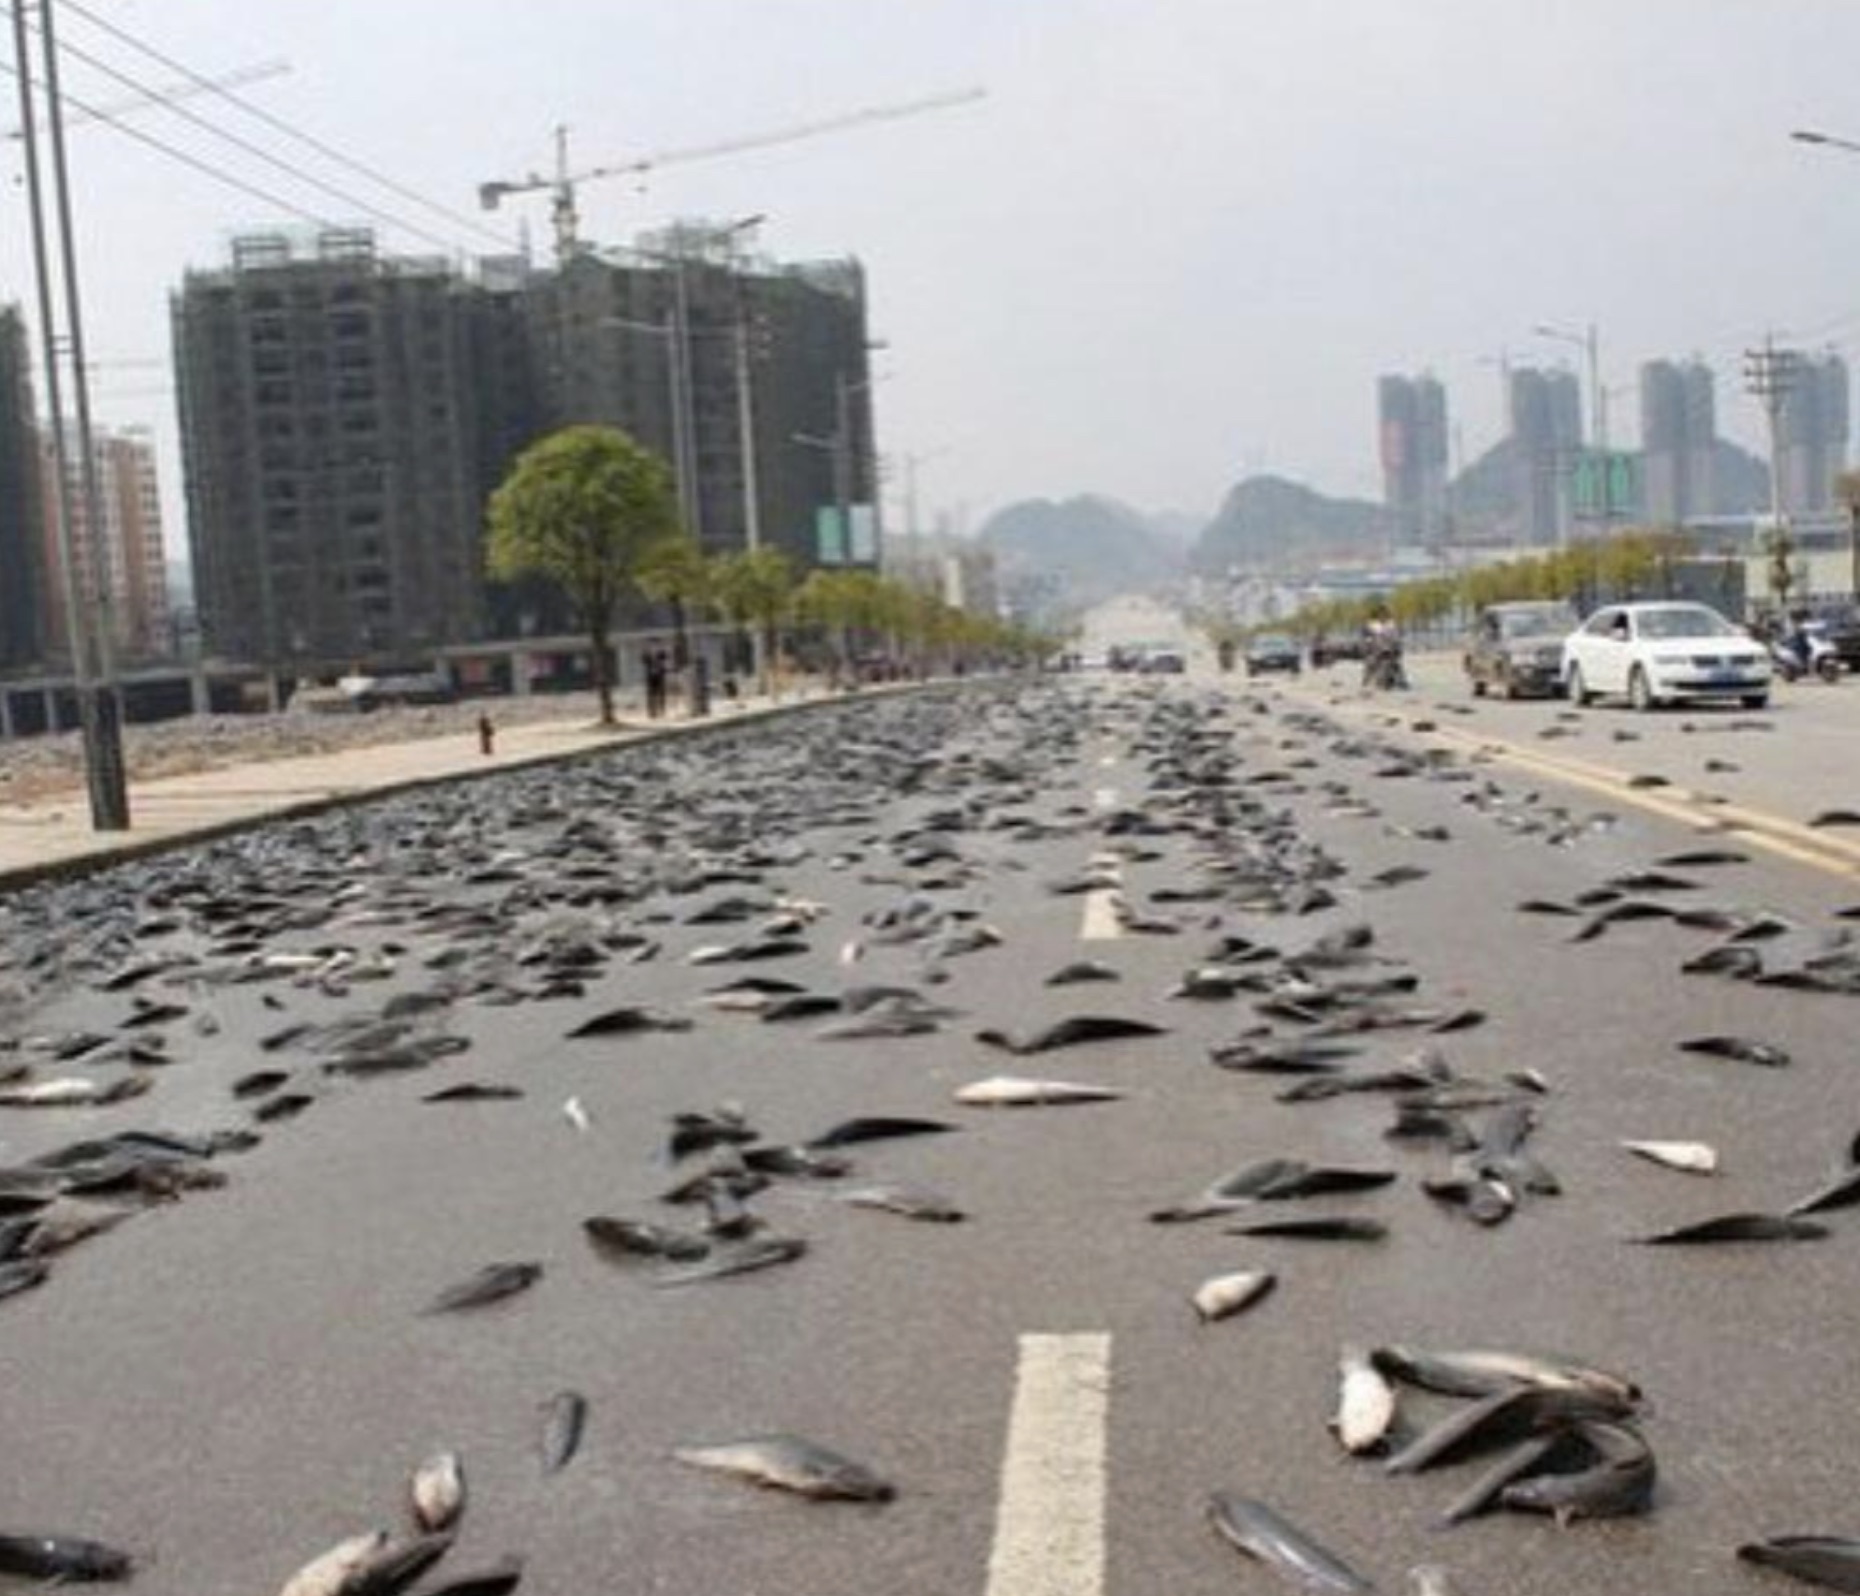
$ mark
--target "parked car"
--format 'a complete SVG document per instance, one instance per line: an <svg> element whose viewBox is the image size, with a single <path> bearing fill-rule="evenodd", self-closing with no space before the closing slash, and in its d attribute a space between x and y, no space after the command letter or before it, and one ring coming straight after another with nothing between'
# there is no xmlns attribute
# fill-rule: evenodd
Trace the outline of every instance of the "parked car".
<svg viewBox="0 0 1860 1596"><path fill-rule="evenodd" d="M1287 633L1261 633L1247 642L1244 663L1247 677L1272 672L1281 672L1297 675L1301 670L1301 654L1297 644Z"/></svg>
<svg viewBox="0 0 1860 1596"><path fill-rule="evenodd" d="M1625 694L1638 710L1674 700L1732 696L1751 709L1765 707L1769 697L1771 666L1766 649L1717 611L1697 603L1645 602L1603 606L1564 641L1563 677L1568 697L1579 706L1602 694Z"/></svg>
<svg viewBox="0 0 1860 1596"><path fill-rule="evenodd" d="M1173 649L1161 648L1148 650L1143 657L1140 669L1146 673L1182 674L1186 668L1186 662L1182 653Z"/></svg>
<svg viewBox="0 0 1860 1596"><path fill-rule="evenodd" d="M1577 616L1567 604L1556 602L1514 602L1486 606L1478 614L1462 661L1474 696L1482 696L1490 689L1505 698L1537 694L1555 696L1563 690L1563 640L1577 625Z"/></svg>
<svg viewBox="0 0 1860 1596"><path fill-rule="evenodd" d="M1819 611L1813 618L1822 625L1826 639L1845 670L1850 674L1860 672L1860 611L1851 606L1838 606Z"/></svg>
<svg viewBox="0 0 1860 1596"><path fill-rule="evenodd" d="M1334 637L1319 632L1314 638L1310 650L1312 669L1321 669L1333 663L1344 661L1361 662L1365 656L1366 640L1361 632Z"/></svg>

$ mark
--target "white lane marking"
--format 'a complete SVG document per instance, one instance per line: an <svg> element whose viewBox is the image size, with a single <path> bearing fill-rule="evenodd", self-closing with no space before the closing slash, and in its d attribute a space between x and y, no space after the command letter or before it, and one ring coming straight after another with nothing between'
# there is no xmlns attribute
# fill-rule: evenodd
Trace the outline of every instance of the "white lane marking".
<svg viewBox="0 0 1860 1596"><path fill-rule="evenodd" d="M1020 1339L1016 1388L1003 1461L994 1541L990 1559L987 1596L1102 1596L1105 1572L1106 1444L1111 1336L1103 1333L1025 1334Z"/></svg>
<svg viewBox="0 0 1860 1596"><path fill-rule="evenodd" d="M1084 896L1084 906L1079 938L1083 941L1113 940L1121 936L1121 924L1117 913L1122 894L1115 886L1088 891Z"/></svg>

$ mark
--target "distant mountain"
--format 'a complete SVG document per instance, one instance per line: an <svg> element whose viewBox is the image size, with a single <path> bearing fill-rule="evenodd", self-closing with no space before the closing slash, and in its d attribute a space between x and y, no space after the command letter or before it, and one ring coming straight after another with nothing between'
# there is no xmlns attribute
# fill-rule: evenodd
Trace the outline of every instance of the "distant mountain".
<svg viewBox="0 0 1860 1596"><path fill-rule="evenodd" d="M1520 516L1517 501L1519 475L1516 445L1506 438L1487 450L1455 479L1449 493L1454 515L1466 533L1512 535L1517 531ZM1722 437L1716 441L1716 515L1760 514L1768 508L1769 472L1764 460Z"/></svg>
<svg viewBox="0 0 1860 1596"><path fill-rule="evenodd" d="M1183 570L1183 546L1139 512L1110 498L1087 495L1061 501L1027 500L1006 507L990 517L977 534L977 540L994 551L1003 589L1039 587L1067 607L1088 607L1117 594L1146 592L1171 583Z"/></svg>
<svg viewBox="0 0 1860 1596"><path fill-rule="evenodd" d="M1386 536L1382 507L1364 500L1331 498L1295 482L1275 476L1255 476L1233 487L1214 519L1201 532L1189 557L1196 572L1218 578L1235 570L1287 572L1332 561L1369 557L1385 548Z"/></svg>

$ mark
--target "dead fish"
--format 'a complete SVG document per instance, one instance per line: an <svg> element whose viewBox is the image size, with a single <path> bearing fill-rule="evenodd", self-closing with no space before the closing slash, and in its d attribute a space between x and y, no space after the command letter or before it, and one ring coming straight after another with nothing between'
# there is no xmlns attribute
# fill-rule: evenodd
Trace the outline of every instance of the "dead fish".
<svg viewBox="0 0 1860 1596"><path fill-rule="evenodd" d="M1424 879L1429 875L1429 871L1420 867L1408 865L1397 865L1385 869L1367 878L1365 884L1366 888L1386 889Z"/></svg>
<svg viewBox="0 0 1860 1596"><path fill-rule="evenodd" d="M853 1161L830 1150L818 1150L801 1146L763 1145L744 1148L741 1155L748 1171L806 1179L838 1179L852 1172Z"/></svg>
<svg viewBox="0 0 1860 1596"><path fill-rule="evenodd" d="M700 1237L651 1223L596 1215L583 1221L584 1233L596 1250L611 1258L620 1259L661 1258L676 1261L694 1261L709 1255L710 1244Z"/></svg>
<svg viewBox="0 0 1860 1596"><path fill-rule="evenodd" d="M1787 1535L1740 1545L1735 1555L1741 1560L1777 1570L1807 1583L1839 1591L1860 1592L1860 1540L1840 1536Z"/></svg>
<svg viewBox="0 0 1860 1596"><path fill-rule="evenodd" d="M523 1099L523 1089L510 1085L464 1082L423 1095L422 1101L428 1103L499 1101Z"/></svg>
<svg viewBox="0 0 1860 1596"><path fill-rule="evenodd" d="M429 1314L469 1309L502 1300L528 1289L542 1277L543 1265L535 1262L491 1263L471 1277L441 1292L422 1312Z"/></svg>
<svg viewBox="0 0 1860 1596"><path fill-rule="evenodd" d="M1638 1239L1645 1245L1671 1245L1735 1242L1802 1241L1825 1238L1829 1232L1825 1226L1799 1217L1758 1213L1733 1213Z"/></svg>
<svg viewBox="0 0 1860 1596"><path fill-rule="evenodd" d="M580 1393L570 1390L557 1393L543 1405L543 1420L539 1446L543 1475L551 1475L562 1469L575 1455L582 1441L588 1414L588 1403Z"/></svg>
<svg viewBox="0 0 1860 1596"><path fill-rule="evenodd" d="M0 1570L60 1584L73 1583L111 1582L128 1578L134 1569L131 1555L101 1542L72 1537L0 1535Z"/></svg>
<svg viewBox="0 0 1860 1596"><path fill-rule="evenodd" d="M1639 1401L1642 1392L1636 1383L1620 1375L1562 1358L1506 1349L1435 1350L1390 1343L1375 1349L1372 1355L1381 1370L1402 1382L1448 1396L1483 1397L1521 1386L1593 1392L1625 1408Z"/></svg>
<svg viewBox="0 0 1860 1596"><path fill-rule="evenodd" d="M1023 1056L1089 1042L1150 1037L1166 1034L1167 1028L1145 1021L1113 1016L1084 1015L1065 1018L1032 1034L1023 1040L1017 1040L997 1028L976 1032L976 1039Z"/></svg>
<svg viewBox="0 0 1860 1596"><path fill-rule="evenodd" d="M805 1144L812 1148L832 1148L879 1140L952 1132L959 1128L948 1123L928 1119L890 1116L867 1116L840 1122Z"/></svg>
<svg viewBox="0 0 1860 1596"><path fill-rule="evenodd" d="M651 1284L656 1287L673 1287L757 1271L797 1259L805 1254L808 1245L801 1238L766 1236L747 1239L713 1251L709 1258L679 1268L663 1270L651 1277Z"/></svg>
<svg viewBox="0 0 1860 1596"><path fill-rule="evenodd" d="M237 1099L264 1095L274 1091L286 1083L289 1078L288 1072L277 1070L262 1070L246 1074L234 1082L231 1088L231 1095Z"/></svg>
<svg viewBox="0 0 1860 1596"><path fill-rule="evenodd" d="M139 1095L149 1089L150 1081L143 1076L128 1076L108 1085L87 1078L65 1077L33 1082L0 1090L0 1105L20 1108L104 1106Z"/></svg>
<svg viewBox="0 0 1860 1596"><path fill-rule="evenodd" d="M940 1030L940 1014L936 1011L912 1007L879 1007L818 1028L813 1034L819 1040L849 1040L882 1039L928 1034Z"/></svg>
<svg viewBox="0 0 1860 1596"><path fill-rule="evenodd" d="M1698 868L1736 865L1750 862L1750 855L1739 851L1724 849L1700 849L1671 854L1656 860L1656 866L1664 868Z"/></svg>
<svg viewBox="0 0 1860 1596"><path fill-rule="evenodd" d="M1555 1454L1568 1452L1576 1446L1573 1431L1560 1431L1524 1439L1504 1453L1447 1506L1437 1521L1441 1527L1452 1526L1484 1513L1497 1505L1504 1490L1512 1484L1541 1468L1555 1465Z"/></svg>
<svg viewBox="0 0 1860 1596"><path fill-rule="evenodd" d="M1192 1295L1192 1303L1202 1322L1210 1323L1239 1313L1269 1293L1276 1284L1276 1277L1268 1271L1242 1271L1212 1277L1200 1285Z"/></svg>
<svg viewBox="0 0 1860 1596"><path fill-rule="evenodd" d="M523 1562L516 1558L508 1558L498 1564L469 1573L449 1577L423 1587L420 1596L506 1596L517 1589L522 1580Z"/></svg>
<svg viewBox="0 0 1860 1596"><path fill-rule="evenodd" d="M409 1489L414 1518L421 1529L430 1532L442 1531L452 1525L464 1510L467 1491L462 1465L456 1453L448 1451L434 1454L419 1465L411 1477Z"/></svg>
<svg viewBox="0 0 1860 1596"><path fill-rule="evenodd" d="M1572 1472L1551 1473L1515 1482L1502 1490L1499 1500L1506 1508L1552 1514L1560 1528L1576 1519L1626 1516L1645 1512L1650 1505L1657 1471L1653 1451L1636 1431L1622 1424L1588 1421L1578 1426L1578 1434L1597 1459L1590 1467Z"/></svg>
<svg viewBox="0 0 1860 1596"><path fill-rule="evenodd" d="M49 1275L49 1267L42 1262L26 1259L21 1259L0 1264L0 1299L12 1296L41 1285Z"/></svg>
<svg viewBox="0 0 1860 1596"><path fill-rule="evenodd" d="M778 1434L715 1444L677 1448L672 1457L689 1466L734 1475L764 1486L791 1491L809 1498L885 1502L896 1497L895 1487L872 1470L821 1445L793 1435Z"/></svg>
<svg viewBox="0 0 1860 1596"><path fill-rule="evenodd" d="M1791 1205L1785 1212L1791 1216L1844 1209L1860 1203L1860 1169L1850 1169L1814 1194Z"/></svg>
<svg viewBox="0 0 1860 1596"><path fill-rule="evenodd" d="M1502 1390L1481 1398L1432 1427L1388 1459L1384 1467L1391 1475L1419 1472L1475 1452L1510 1443L1551 1425L1584 1420L1610 1420L1625 1417L1634 1409L1631 1400L1593 1390L1525 1385Z"/></svg>
<svg viewBox="0 0 1860 1596"><path fill-rule="evenodd" d="M831 995L804 991L769 999L758 1009L759 1017L763 1023L773 1024L837 1013L842 1009L841 999Z"/></svg>
<svg viewBox="0 0 1860 1596"><path fill-rule="evenodd" d="M1340 1354L1338 1408L1330 1426L1345 1451L1355 1456L1377 1451L1387 1444L1397 1416L1396 1390L1376 1366L1370 1354L1358 1346L1345 1345Z"/></svg>
<svg viewBox="0 0 1860 1596"><path fill-rule="evenodd" d="M692 1029L692 1022L688 1017L667 1015L637 1006L623 1006L594 1016L567 1033L568 1039L630 1035L646 1032L680 1032Z"/></svg>
<svg viewBox="0 0 1860 1596"><path fill-rule="evenodd" d="M22 1256L42 1257L64 1250L84 1240L113 1228L137 1212L134 1208L61 1196L41 1210L33 1219L22 1250Z"/></svg>
<svg viewBox="0 0 1860 1596"><path fill-rule="evenodd" d="M1391 1184L1397 1177L1396 1171L1326 1166L1303 1166L1263 1185L1254 1195L1260 1201L1296 1200L1314 1196L1371 1190Z"/></svg>
<svg viewBox="0 0 1860 1596"><path fill-rule="evenodd" d="M1256 1162L1217 1180L1191 1201L1153 1211L1148 1217L1155 1223L1185 1222L1231 1212L1243 1206L1263 1189L1282 1182L1290 1176L1310 1168L1300 1160L1274 1158Z"/></svg>
<svg viewBox="0 0 1860 1596"><path fill-rule="evenodd" d="M1764 1042L1729 1036L1708 1036L1683 1041L1678 1045L1681 1051L1772 1068L1786 1067L1791 1061L1790 1054L1783 1048Z"/></svg>
<svg viewBox="0 0 1860 1596"><path fill-rule="evenodd" d="M297 1092L282 1094L269 1098L251 1112L257 1122L266 1123L293 1117L313 1104L315 1097L306 1093Z"/></svg>
<svg viewBox="0 0 1860 1596"><path fill-rule="evenodd" d="M1437 1564L1418 1565L1411 1569L1409 1575L1413 1590L1413 1596L1462 1596L1462 1590L1446 1569Z"/></svg>
<svg viewBox="0 0 1860 1596"><path fill-rule="evenodd" d="M1380 1221L1360 1216L1324 1216L1261 1221L1225 1228L1225 1234L1269 1238L1351 1241L1377 1241L1386 1238L1387 1226Z"/></svg>
<svg viewBox="0 0 1860 1596"><path fill-rule="evenodd" d="M1209 1519L1218 1534L1245 1555L1260 1561L1282 1577L1308 1591L1353 1596L1374 1592L1372 1585L1261 1502L1217 1492L1209 1498Z"/></svg>
<svg viewBox="0 0 1860 1596"><path fill-rule="evenodd" d="M432 1533L398 1541L390 1540L365 1556L360 1567L339 1589L339 1596L394 1596L411 1585L450 1549L454 1537L448 1533Z"/></svg>
<svg viewBox="0 0 1860 1596"><path fill-rule="evenodd" d="M1114 1089L1057 1080L1033 1079L1009 1076L997 1076L967 1084L956 1091L955 1100L968 1106L990 1107L1015 1106L1055 1106L1118 1100L1125 1094Z"/></svg>
<svg viewBox="0 0 1860 1596"><path fill-rule="evenodd" d="M1093 960L1081 960L1068 963L1044 979L1047 986L1060 986L1093 982L1117 981L1122 977L1117 970L1102 962Z"/></svg>
<svg viewBox="0 0 1860 1596"><path fill-rule="evenodd" d="M1811 827L1822 828L1853 826L1860 826L1860 811L1846 808L1835 808L1819 812L1806 823Z"/></svg>
<svg viewBox="0 0 1860 1596"><path fill-rule="evenodd" d="M283 1587L280 1596L344 1596L355 1588L355 1581L389 1542L389 1537L381 1530L343 1540L301 1568Z"/></svg>
<svg viewBox="0 0 1860 1596"><path fill-rule="evenodd" d="M841 1194L840 1200L852 1206L889 1211L909 1218L933 1222L952 1223L965 1219L964 1211L947 1197L927 1189L892 1183L883 1183L855 1189Z"/></svg>
<svg viewBox="0 0 1860 1596"><path fill-rule="evenodd" d="M1693 1174L1710 1175L1717 1171L1719 1162L1717 1151L1709 1145L1700 1142L1623 1140L1618 1144L1626 1151L1663 1167Z"/></svg>

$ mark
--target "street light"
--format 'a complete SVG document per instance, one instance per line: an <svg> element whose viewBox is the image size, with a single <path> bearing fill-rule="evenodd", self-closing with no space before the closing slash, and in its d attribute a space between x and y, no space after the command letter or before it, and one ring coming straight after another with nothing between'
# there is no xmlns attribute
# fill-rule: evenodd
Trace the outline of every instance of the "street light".
<svg viewBox="0 0 1860 1596"><path fill-rule="evenodd" d="M1834 148L1854 152L1860 152L1860 142L1815 130L1795 130L1789 135L1792 140L1804 144Z"/></svg>

